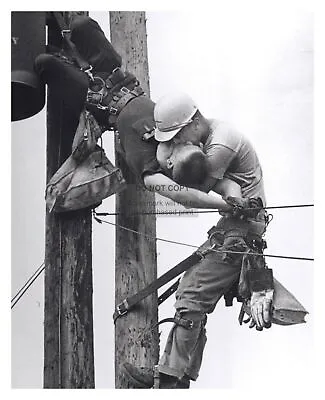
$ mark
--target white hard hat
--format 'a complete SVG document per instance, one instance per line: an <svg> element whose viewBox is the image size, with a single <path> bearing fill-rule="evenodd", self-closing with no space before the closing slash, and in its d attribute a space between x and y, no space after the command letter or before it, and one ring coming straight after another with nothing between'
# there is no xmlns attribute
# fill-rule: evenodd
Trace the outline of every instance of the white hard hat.
<svg viewBox="0 0 325 400"><path fill-rule="evenodd" d="M156 140L162 142L171 140L182 128L191 122L191 119L198 109L197 106L190 96L182 92L175 92L166 95L159 99L154 108L154 119L156 124L155 137Z"/></svg>

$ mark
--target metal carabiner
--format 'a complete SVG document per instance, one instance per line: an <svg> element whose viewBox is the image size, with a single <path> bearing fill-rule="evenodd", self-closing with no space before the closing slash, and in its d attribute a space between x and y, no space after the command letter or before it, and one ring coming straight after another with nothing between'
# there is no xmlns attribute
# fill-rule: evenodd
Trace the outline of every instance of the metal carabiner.
<svg viewBox="0 0 325 400"><path fill-rule="evenodd" d="M99 93L105 89L106 88L106 84L104 80L100 77L99 76L95 76L94 78L93 76L92 82L89 87L89 88L92 92Z"/></svg>
<svg viewBox="0 0 325 400"><path fill-rule="evenodd" d="M92 71L93 67L91 65L86 69L82 69L82 71L86 73L92 82L93 80L94 82L94 77L91 71Z"/></svg>
<svg viewBox="0 0 325 400"><path fill-rule="evenodd" d="M71 30L69 29L62 29L61 31L61 35L64 39L64 36L71 33Z"/></svg>

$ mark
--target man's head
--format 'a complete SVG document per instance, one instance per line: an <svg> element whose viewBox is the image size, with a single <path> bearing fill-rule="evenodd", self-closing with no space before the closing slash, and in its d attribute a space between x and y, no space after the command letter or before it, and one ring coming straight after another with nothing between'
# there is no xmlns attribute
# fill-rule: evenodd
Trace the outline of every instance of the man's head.
<svg viewBox="0 0 325 400"><path fill-rule="evenodd" d="M206 156L199 147L191 144L174 144L170 145L166 143L161 143L158 147L157 156L158 161L163 168L174 181L182 185L191 186L197 185L203 183L208 174L208 166Z"/></svg>
<svg viewBox="0 0 325 400"><path fill-rule="evenodd" d="M191 143L198 146L209 129L206 119L203 117L194 101L187 94L180 92L176 92L174 93L168 94L157 101L154 110L154 119L156 123L155 139L160 142L165 142L173 140L175 144L182 143Z"/></svg>

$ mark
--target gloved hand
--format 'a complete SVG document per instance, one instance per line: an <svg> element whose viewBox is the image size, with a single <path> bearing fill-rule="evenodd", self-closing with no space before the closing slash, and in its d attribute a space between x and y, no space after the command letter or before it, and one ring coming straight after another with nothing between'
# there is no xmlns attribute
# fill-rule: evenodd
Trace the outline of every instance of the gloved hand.
<svg viewBox="0 0 325 400"><path fill-rule="evenodd" d="M250 305L250 309L252 321L251 322L252 327L256 325L256 330L263 330L263 328L270 328L271 326L272 306L274 290L272 289L263 290L258 292L253 292L251 296Z"/></svg>
<svg viewBox="0 0 325 400"><path fill-rule="evenodd" d="M265 268L258 269L252 269L247 272L247 277L249 284L250 294L250 299L245 301L240 312L239 319L240 325L243 322L245 313L250 317L244 321L246 323L250 321L250 328L255 326L257 330L261 331L264 328L270 328L273 309L272 306L274 290L273 277L273 273L271 269Z"/></svg>
<svg viewBox="0 0 325 400"><path fill-rule="evenodd" d="M257 331L262 331L264 327L267 329L271 327L272 308L273 290L266 290L268 291L254 292L252 295L251 299L243 303L239 316L239 324L246 323L250 322L249 329L255 327ZM244 319L244 318L246 313L248 318Z"/></svg>
<svg viewBox="0 0 325 400"><path fill-rule="evenodd" d="M236 217L245 218L255 218L263 207L263 204L261 198L242 198L229 196L224 199L227 203L233 207L232 216Z"/></svg>

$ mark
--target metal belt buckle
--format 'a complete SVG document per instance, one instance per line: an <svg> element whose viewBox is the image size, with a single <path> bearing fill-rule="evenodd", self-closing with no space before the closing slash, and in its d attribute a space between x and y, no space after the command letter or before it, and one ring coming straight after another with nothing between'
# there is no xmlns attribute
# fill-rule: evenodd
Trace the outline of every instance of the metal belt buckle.
<svg viewBox="0 0 325 400"><path fill-rule="evenodd" d="M103 110L108 110L108 106L104 106L100 104L97 104L97 108Z"/></svg>
<svg viewBox="0 0 325 400"><path fill-rule="evenodd" d="M126 299L124 299L122 303L121 303L116 306L116 310L119 316L125 315L128 311L128 304Z"/></svg>
<svg viewBox="0 0 325 400"><path fill-rule="evenodd" d="M125 94L131 93L130 92L130 90L126 87L121 87L120 91Z"/></svg>
<svg viewBox="0 0 325 400"><path fill-rule="evenodd" d="M94 77L91 71L92 71L93 67L90 65L89 67L85 69L81 68L82 71L86 73L91 81L94 81Z"/></svg>
<svg viewBox="0 0 325 400"><path fill-rule="evenodd" d="M113 115L117 115L118 109L112 106L109 108L109 113Z"/></svg>
<svg viewBox="0 0 325 400"><path fill-rule="evenodd" d="M62 29L61 32L61 36L64 37L66 35L71 33L71 30L69 29Z"/></svg>
<svg viewBox="0 0 325 400"><path fill-rule="evenodd" d="M192 321L191 319L190 322L188 326L188 329L193 329L194 323L193 319Z"/></svg>

